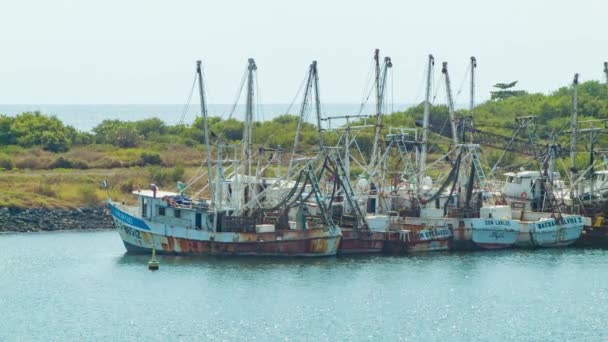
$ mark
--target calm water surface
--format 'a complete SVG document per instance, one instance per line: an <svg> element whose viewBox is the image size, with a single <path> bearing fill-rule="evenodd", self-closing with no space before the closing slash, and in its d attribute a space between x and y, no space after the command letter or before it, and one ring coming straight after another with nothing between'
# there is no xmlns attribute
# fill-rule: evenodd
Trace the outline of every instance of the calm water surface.
<svg viewBox="0 0 608 342"><path fill-rule="evenodd" d="M437 254L405 257L360 257L286 260L272 259L160 257L161 271L149 272L145 264L150 257L126 255L116 231L0 235L0 341L28 340L139 340L143 341L176 340L291 340L300 341L339 340L482 341L608 341L608 251L575 249Z"/></svg>

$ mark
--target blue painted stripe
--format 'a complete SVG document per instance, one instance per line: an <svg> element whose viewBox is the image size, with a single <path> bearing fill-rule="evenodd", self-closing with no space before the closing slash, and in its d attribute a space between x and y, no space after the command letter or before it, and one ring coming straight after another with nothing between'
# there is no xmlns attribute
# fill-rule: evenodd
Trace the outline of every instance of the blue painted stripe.
<svg viewBox="0 0 608 342"><path fill-rule="evenodd" d="M143 230L150 230L147 224L142 220L138 218L134 217L110 204L111 214L113 217L127 224Z"/></svg>

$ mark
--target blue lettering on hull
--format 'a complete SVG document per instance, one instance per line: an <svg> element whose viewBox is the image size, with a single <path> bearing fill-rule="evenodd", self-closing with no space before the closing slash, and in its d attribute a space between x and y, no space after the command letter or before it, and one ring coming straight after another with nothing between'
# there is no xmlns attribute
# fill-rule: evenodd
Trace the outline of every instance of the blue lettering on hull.
<svg viewBox="0 0 608 342"><path fill-rule="evenodd" d="M117 219L127 224L143 230L147 230L149 231L150 229L144 221L138 218L132 216L120 210L114 206L110 204L111 214L112 216Z"/></svg>

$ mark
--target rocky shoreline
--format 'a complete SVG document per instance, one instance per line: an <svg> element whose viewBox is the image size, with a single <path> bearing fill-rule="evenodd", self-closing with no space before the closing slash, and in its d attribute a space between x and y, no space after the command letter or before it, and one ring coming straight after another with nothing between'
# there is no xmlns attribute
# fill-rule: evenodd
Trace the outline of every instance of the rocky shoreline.
<svg viewBox="0 0 608 342"><path fill-rule="evenodd" d="M0 210L0 232L32 232L47 231L70 230L95 230L114 227L112 219L106 207L74 208L55 209L51 208L35 208L23 209L2 207Z"/></svg>

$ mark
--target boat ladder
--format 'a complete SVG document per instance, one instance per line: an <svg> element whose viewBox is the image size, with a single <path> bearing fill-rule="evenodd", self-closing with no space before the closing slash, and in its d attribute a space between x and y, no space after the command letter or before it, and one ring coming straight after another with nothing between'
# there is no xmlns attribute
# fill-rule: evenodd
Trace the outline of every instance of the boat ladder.
<svg viewBox="0 0 608 342"><path fill-rule="evenodd" d="M305 174L309 181L315 196L315 199L319 208L323 222L329 228L334 226L333 221L330 215L328 215L328 210L325 202L322 197L322 193L316 176L312 165L308 165L308 169L301 171Z"/></svg>
<svg viewBox="0 0 608 342"><path fill-rule="evenodd" d="M334 163L336 167L337 178L339 178L340 183L343 185L345 197L355 214L357 221L357 227L360 228L367 226L365 221L364 216L356 200L356 196L352 187L349 177L346 173L344 166L338 154L336 154L334 159Z"/></svg>
<svg viewBox="0 0 608 342"><path fill-rule="evenodd" d="M481 190L483 190L486 184L486 179L484 171L480 161L479 152L478 154L479 145L477 145L469 144L468 146L470 157L471 155L472 163L473 165L479 181L479 186Z"/></svg>

